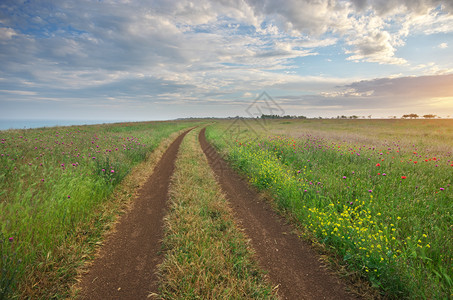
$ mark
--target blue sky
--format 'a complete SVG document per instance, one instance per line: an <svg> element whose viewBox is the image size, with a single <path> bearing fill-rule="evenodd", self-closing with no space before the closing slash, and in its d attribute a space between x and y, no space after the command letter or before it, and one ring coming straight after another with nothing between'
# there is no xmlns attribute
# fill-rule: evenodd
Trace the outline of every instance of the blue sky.
<svg viewBox="0 0 453 300"><path fill-rule="evenodd" d="M380 117L399 116L409 113L434 114L444 117L453 116L453 1L423 0L357 0L279 1L275 0L159 1L106 1L40 1L2 0L0 4L0 119L136 120L159 120L186 117L208 117L247 116L247 109L262 92L266 91L285 114L328 117L351 115Z"/></svg>

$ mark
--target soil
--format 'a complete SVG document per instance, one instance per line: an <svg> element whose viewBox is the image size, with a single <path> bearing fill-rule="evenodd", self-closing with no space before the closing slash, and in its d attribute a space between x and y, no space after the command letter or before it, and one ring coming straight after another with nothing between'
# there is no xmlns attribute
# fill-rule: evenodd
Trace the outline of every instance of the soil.
<svg viewBox="0 0 453 300"><path fill-rule="evenodd" d="M179 147L188 130L179 136L169 147L163 155L150 177L140 190L137 198L129 211L121 217L114 231L105 242L97 258L91 267L88 273L83 276L80 285L81 291L79 295L81 299L146 299L153 292L157 292L157 285L156 266L164 259L160 253L163 234L163 218L167 209L168 190L171 176L173 172Z"/></svg>
<svg viewBox="0 0 453 300"><path fill-rule="evenodd" d="M293 228L274 212L269 203L261 198L259 193L249 187L248 182L234 171L206 140L205 135L205 128L199 133L199 142L221 186L232 206L236 219L251 241L251 245L255 252L261 268L268 272L268 276L272 284L278 287L278 295L283 299L359 299L358 297L347 292L347 285L343 283L320 262L320 257L308 242L301 239L293 232Z"/></svg>

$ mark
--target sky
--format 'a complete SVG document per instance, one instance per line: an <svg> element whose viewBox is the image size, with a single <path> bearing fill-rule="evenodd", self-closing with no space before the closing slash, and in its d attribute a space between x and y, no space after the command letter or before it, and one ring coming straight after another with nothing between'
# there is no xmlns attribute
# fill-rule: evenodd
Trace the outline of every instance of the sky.
<svg viewBox="0 0 453 300"><path fill-rule="evenodd" d="M152 0L64 0L46 1L0 0L0 119L117 120L134 121L200 117L257 116L265 114L300 115L309 117L362 116L378 118L414 113L453 117L453 0L305 0L196 0L192 1Z"/></svg>

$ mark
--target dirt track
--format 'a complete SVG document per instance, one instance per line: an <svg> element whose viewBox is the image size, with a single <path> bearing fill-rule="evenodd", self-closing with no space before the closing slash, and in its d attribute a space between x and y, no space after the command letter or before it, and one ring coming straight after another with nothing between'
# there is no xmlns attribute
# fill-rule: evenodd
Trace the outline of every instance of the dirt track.
<svg viewBox="0 0 453 300"><path fill-rule="evenodd" d="M164 258L159 254L163 232L163 219L167 205L168 189L179 147L188 130L171 144L156 166L152 175L141 189L130 211L119 220L115 231L106 241L90 270L82 279L80 299L146 299L150 293L157 292L158 284L155 272L157 264ZM261 268L268 272L271 282L278 286L279 296L284 299L357 299L346 292L345 287L336 277L330 274L319 262L319 258L309 246L291 232L292 228L274 213L268 203L261 200L258 194L250 188L245 180L238 176L206 141L204 128L199 135L199 142L214 172L234 211L236 218L251 240L251 244L255 251Z"/></svg>
<svg viewBox="0 0 453 300"><path fill-rule="evenodd" d="M247 235L251 240L251 244L256 253L261 267L268 272L271 282L279 287L279 296L284 299L358 299L346 292L346 286L324 268L319 260L319 256L312 250L310 246L295 235L291 233L292 228L273 212L269 204L261 199L255 191L249 188L248 183L234 172L206 140L205 135L205 128L199 133L199 142L222 188L230 202L237 219Z"/></svg>
<svg viewBox="0 0 453 300"><path fill-rule="evenodd" d="M169 147L156 166L152 175L139 192L139 196L135 201L131 210L120 219L113 234L107 240L101 250L99 256L95 261L89 272L82 278L80 299L146 299L151 292L157 292L157 278L155 274L156 266L163 259L159 253L161 246L161 240L163 236L163 219L167 205L167 194L171 176L173 172L178 149L188 130L177 138Z"/></svg>

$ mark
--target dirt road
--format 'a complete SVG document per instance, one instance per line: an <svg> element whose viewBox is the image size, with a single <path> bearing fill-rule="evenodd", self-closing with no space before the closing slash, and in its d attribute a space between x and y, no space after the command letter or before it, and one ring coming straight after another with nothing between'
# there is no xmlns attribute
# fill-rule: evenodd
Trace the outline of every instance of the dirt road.
<svg viewBox="0 0 453 300"><path fill-rule="evenodd" d="M188 130L171 144L156 166L152 175L141 189L130 211L119 220L113 234L109 236L89 272L82 277L80 299L146 299L150 293L157 292L158 282L155 272L157 266L164 257L159 254L163 232L163 220L167 205L168 189L179 147ZM272 210L269 204L261 199L257 192L250 188L246 180L233 171L206 140L204 128L199 135L199 142L222 188L231 204L237 220L251 241L251 245L255 251L261 268L268 272L269 278L274 285L278 285L279 296L283 299L357 299L346 291L346 286L326 270L320 262L319 257L310 246L292 233L292 228Z"/></svg>

